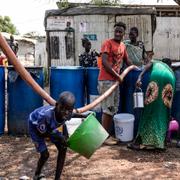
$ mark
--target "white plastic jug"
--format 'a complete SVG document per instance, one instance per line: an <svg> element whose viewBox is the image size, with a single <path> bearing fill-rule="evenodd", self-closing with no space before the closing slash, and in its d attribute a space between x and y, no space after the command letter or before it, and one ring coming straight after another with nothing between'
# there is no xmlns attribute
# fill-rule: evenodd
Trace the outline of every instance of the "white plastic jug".
<svg viewBox="0 0 180 180"><path fill-rule="evenodd" d="M80 118L71 118L70 121L66 121L67 130L70 137L74 132L78 127L79 127L82 122L82 119Z"/></svg>
<svg viewBox="0 0 180 180"><path fill-rule="evenodd" d="M141 88L138 88L140 91L137 92L137 88L133 94L134 104L134 108L143 108L144 106L144 95Z"/></svg>

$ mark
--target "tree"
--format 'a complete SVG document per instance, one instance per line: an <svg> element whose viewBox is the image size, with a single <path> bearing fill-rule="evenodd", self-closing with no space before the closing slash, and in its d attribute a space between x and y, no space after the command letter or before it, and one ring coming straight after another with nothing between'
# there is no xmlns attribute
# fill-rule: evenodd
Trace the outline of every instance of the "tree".
<svg viewBox="0 0 180 180"><path fill-rule="evenodd" d="M16 28L12 22L11 21L10 17L8 16L3 16L5 17L1 16L0 17L0 31L2 32L6 32L12 34L18 34L18 32Z"/></svg>
<svg viewBox="0 0 180 180"><path fill-rule="evenodd" d="M60 0L57 2L56 3L59 9L68 8L70 4L69 4L68 0Z"/></svg>

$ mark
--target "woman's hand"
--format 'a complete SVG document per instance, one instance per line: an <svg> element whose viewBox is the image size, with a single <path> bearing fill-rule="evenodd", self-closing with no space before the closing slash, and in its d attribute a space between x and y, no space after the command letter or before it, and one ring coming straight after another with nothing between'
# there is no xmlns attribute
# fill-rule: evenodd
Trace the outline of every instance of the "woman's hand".
<svg viewBox="0 0 180 180"><path fill-rule="evenodd" d="M133 65L133 68L136 70L141 70L140 67L139 67L135 65Z"/></svg>
<svg viewBox="0 0 180 180"><path fill-rule="evenodd" d="M120 75L118 79L120 85L123 81L123 79Z"/></svg>
<svg viewBox="0 0 180 180"><path fill-rule="evenodd" d="M140 88L142 84L141 79L142 78L138 78L138 80L136 82L136 88Z"/></svg>

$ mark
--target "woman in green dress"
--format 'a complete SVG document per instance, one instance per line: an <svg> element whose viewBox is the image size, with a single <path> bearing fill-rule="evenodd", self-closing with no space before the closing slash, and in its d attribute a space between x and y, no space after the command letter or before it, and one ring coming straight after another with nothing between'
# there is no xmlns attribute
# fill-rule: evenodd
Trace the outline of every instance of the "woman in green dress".
<svg viewBox="0 0 180 180"><path fill-rule="evenodd" d="M135 86L139 87L141 84L141 80L142 76L145 72L145 71L149 69L151 71L150 80L146 91L144 104L145 104L144 108L139 124L137 136L134 142L128 145L129 148L136 149L149 149L147 148L153 149L157 148L160 149L164 149L164 143L166 138L166 134L170 117L170 110L172 103L175 84L175 77L173 72L167 64L171 62L168 58L162 60L166 63L158 61L153 61L146 65L145 68L139 76Z"/></svg>

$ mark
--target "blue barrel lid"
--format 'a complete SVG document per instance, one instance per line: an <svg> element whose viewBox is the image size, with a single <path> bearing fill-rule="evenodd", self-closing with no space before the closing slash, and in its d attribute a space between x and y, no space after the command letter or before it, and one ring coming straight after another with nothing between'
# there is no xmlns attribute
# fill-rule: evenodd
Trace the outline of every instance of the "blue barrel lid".
<svg viewBox="0 0 180 180"><path fill-rule="evenodd" d="M57 66L55 67L51 67L49 68L54 70L55 69L68 69L72 70L81 69L85 69L81 66Z"/></svg>
<svg viewBox="0 0 180 180"><path fill-rule="evenodd" d="M44 67L40 66L24 66L25 69L42 69ZM10 70L15 70L14 66L11 65L7 67L9 71Z"/></svg>
<svg viewBox="0 0 180 180"><path fill-rule="evenodd" d="M95 70L100 69L97 67L86 67L86 69Z"/></svg>

